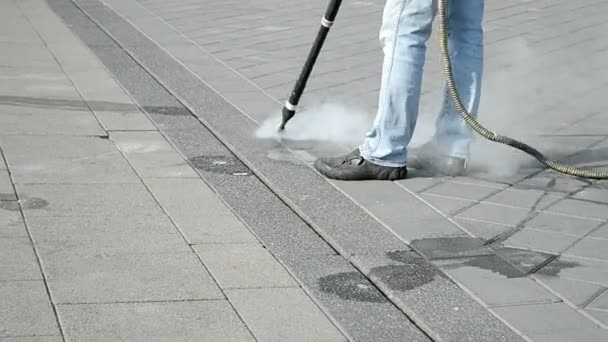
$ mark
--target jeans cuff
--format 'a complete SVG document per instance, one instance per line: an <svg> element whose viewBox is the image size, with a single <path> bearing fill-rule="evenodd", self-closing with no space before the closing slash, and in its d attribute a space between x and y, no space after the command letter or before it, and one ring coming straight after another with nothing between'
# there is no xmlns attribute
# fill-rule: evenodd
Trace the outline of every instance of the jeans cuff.
<svg viewBox="0 0 608 342"><path fill-rule="evenodd" d="M359 148L361 156L366 160L372 163L380 166L393 167L403 167L407 166L407 162L405 160L404 162L390 161L379 159L372 157L371 157L369 153L365 147L365 145L364 145Z"/></svg>

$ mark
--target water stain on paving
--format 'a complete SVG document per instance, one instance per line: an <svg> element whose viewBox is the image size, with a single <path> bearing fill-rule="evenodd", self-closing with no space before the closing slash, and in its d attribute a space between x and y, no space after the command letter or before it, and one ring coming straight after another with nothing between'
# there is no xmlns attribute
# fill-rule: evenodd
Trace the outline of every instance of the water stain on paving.
<svg viewBox="0 0 608 342"><path fill-rule="evenodd" d="M580 264L575 262L561 260L560 258L557 258L536 272L538 274L550 276L558 276L562 270L566 269L573 268L580 266Z"/></svg>
<svg viewBox="0 0 608 342"><path fill-rule="evenodd" d="M250 170L238 159L232 156L213 155L211 156L199 156L188 159L198 169L202 171L207 172L239 176L248 176L252 174Z"/></svg>
<svg viewBox="0 0 608 342"><path fill-rule="evenodd" d="M425 285L433 281L436 276L444 276L426 261L413 253L408 251L395 251L387 254L387 257L400 264L389 265L372 268L369 274L371 279L387 287L393 291L403 292L412 290ZM370 302L379 303L387 301L386 297L359 272L346 272L326 276L319 279L319 287L323 292L335 295L345 300L364 302Z"/></svg>
<svg viewBox="0 0 608 342"><path fill-rule="evenodd" d="M43 209L47 207L49 203L45 200L41 198L35 197L29 198L31 197L24 197L17 201L0 201L0 208L5 210L12 211L20 211L19 202L24 210L36 210Z"/></svg>
<svg viewBox="0 0 608 342"><path fill-rule="evenodd" d="M554 256L549 257L541 256L534 256L534 252L524 253L516 253L510 255L498 252L500 255L478 256L461 259L452 259L441 265L446 269L458 269L464 267L473 267L499 274L507 278L522 278L527 276L531 273L536 273L553 276L558 276L563 269L572 268L579 265L574 262L559 261L559 259L553 260Z"/></svg>

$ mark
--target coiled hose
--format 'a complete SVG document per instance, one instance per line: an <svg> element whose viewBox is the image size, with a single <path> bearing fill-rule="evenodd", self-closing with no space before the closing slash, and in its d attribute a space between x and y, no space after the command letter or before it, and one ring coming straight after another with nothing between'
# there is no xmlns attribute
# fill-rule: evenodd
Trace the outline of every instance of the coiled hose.
<svg viewBox="0 0 608 342"><path fill-rule="evenodd" d="M438 0L439 24L440 25L439 32L440 48L444 74L447 83L447 87L452 100L457 111L471 128L477 133L488 140L510 146L522 151L532 156L547 167L557 172L583 178L592 179L608 179L608 169L603 169L589 170L551 160L546 157L536 149L524 143L509 137L498 134L489 130L480 124L465 108L458 93L453 76L452 67L448 49L447 18L447 13L446 0Z"/></svg>

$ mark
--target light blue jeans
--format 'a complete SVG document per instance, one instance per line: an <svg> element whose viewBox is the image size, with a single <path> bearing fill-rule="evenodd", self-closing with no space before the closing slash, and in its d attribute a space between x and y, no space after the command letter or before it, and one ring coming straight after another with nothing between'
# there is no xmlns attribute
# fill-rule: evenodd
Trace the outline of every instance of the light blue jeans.
<svg viewBox="0 0 608 342"><path fill-rule="evenodd" d="M426 55L426 44L432 32L432 23L437 13L437 0L387 0L384 11L380 39L384 54L381 85L378 110L372 129L368 132L360 150L363 157L373 163L386 166L407 166L407 147L412 139L418 116L423 69ZM483 33L482 24L484 8L484 0L447 0L449 47L455 81L463 103L470 113L476 117L479 105L483 64ZM443 104L436 121L436 133L434 141L443 154L468 159L470 145L473 139L472 131L456 111L446 89L444 89Z"/></svg>

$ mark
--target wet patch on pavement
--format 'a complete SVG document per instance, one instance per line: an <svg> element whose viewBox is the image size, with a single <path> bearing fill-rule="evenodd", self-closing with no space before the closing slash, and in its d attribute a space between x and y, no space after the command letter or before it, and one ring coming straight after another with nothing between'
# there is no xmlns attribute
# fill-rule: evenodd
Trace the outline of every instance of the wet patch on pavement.
<svg viewBox="0 0 608 342"><path fill-rule="evenodd" d="M214 156L199 156L188 159L196 169L207 172L239 176L249 176L253 173L239 160L233 156L218 155Z"/></svg>

